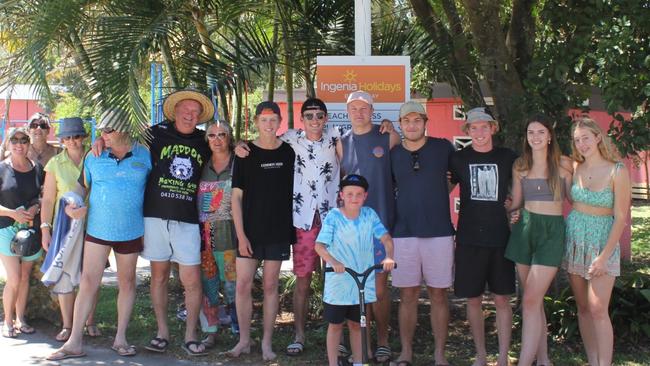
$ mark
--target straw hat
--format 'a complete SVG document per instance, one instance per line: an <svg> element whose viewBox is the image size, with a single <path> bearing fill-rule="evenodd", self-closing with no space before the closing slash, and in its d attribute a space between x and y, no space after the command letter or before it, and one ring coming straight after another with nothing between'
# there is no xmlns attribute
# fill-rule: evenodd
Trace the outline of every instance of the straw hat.
<svg viewBox="0 0 650 366"><path fill-rule="evenodd" d="M199 103L202 107L202 112L198 119L200 123L204 123L212 119L214 115L214 107L211 100L204 94L191 89L185 89L173 93L167 96L163 104L163 111L164 115L168 120L173 121L175 120L175 115L174 111L176 104L184 100L193 100Z"/></svg>

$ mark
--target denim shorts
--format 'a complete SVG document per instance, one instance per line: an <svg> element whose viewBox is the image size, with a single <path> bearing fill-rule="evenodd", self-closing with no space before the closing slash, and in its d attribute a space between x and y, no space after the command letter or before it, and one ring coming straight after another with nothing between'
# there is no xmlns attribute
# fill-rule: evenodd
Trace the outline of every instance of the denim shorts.
<svg viewBox="0 0 650 366"><path fill-rule="evenodd" d="M171 220L166 220L158 218L144 217L144 223L145 227L144 246L141 256L150 261L170 261L175 262L181 265L199 265L201 262L200 249L201 251L201 243L199 225L195 224Z"/></svg>

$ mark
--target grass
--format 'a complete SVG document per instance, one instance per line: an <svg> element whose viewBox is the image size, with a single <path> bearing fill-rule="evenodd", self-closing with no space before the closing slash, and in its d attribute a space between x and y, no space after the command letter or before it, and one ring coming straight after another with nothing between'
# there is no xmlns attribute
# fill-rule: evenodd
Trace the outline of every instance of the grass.
<svg viewBox="0 0 650 366"><path fill-rule="evenodd" d="M282 283L287 285L281 292L281 313L278 317L274 335L274 348L279 357L273 364L282 365L326 365L325 343L327 326L318 315L318 308L307 324L308 337L304 354L298 357L284 356L284 349L293 339L293 318L290 301L291 278L281 278ZM447 345L448 360L455 366L471 365L474 356L473 345L462 301L451 297L451 320ZM650 274L650 204L635 203L632 215L632 261L623 266L623 271L637 271ZM237 338L231 334L229 329L220 330L216 347L203 361L225 364L262 364L259 346L261 341L261 295L258 289L255 294L255 305L252 334L254 344L253 353L238 360L228 360L218 353L228 350L237 342ZM155 333L156 325L150 300L148 283L138 286L138 293L128 333L129 341L138 346L141 351ZM95 346L110 347L115 330L117 289L112 287L104 287L101 292L96 314L98 324L105 336L89 341ZM415 364L433 364L433 339L428 317L429 311L429 301L423 295L418 308L418 326L413 345L416 356ZM168 318L171 334L171 346L168 353L171 357L189 359L180 348L183 337L184 323L175 318L176 308L182 301L182 291L179 284L171 280ZM577 337L568 341L549 341L551 356L556 365L577 366L586 364L581 343ZM630 366L650 365L650 344L633 345L623 340L618 340L615 349L615 365ZM495 355L497 350L497 336L494 327L494 312L489 310L491 306L486 306L486 339L489 354ZM397 356L400 348L397 326L398 301L394 301L392 312L391 348ZM521 324L519 315L515 314L510 355L513 360L518 356ZM394 289L393 296L397 299L397 293ZM259 282L254 288L261 289ZM55 333L54 324L51 333ZM491 361L496 361L492 355Z"/></svg>

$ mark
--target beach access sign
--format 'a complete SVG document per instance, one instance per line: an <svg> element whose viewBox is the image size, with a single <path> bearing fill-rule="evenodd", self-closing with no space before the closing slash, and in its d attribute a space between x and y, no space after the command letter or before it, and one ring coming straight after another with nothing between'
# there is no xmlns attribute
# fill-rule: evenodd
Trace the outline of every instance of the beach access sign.
<svg viewBox="0 0 650 366"><path fill-rule="evenodd" d="M318 56L316 76L317 96L327 104L330 123L344 130L350 129L350 121L346 108L346 102L350 93L360 90L366 91L373 96L374 104L373 123L379 123L385 118L397 125L400 105L410 99L410 58L406 56Z"/></svg>

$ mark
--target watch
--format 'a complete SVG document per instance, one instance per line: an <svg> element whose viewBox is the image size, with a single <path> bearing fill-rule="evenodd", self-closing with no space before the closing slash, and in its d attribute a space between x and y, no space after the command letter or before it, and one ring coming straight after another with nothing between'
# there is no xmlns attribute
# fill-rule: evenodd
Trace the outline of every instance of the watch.
<svg viewBox="0 0 650 366"><path fill-rule="evenodd" d="M46 228L51 229L52 227L52 225L46 222L42 223L41 223L40 227L41 229Z"/></svg>

